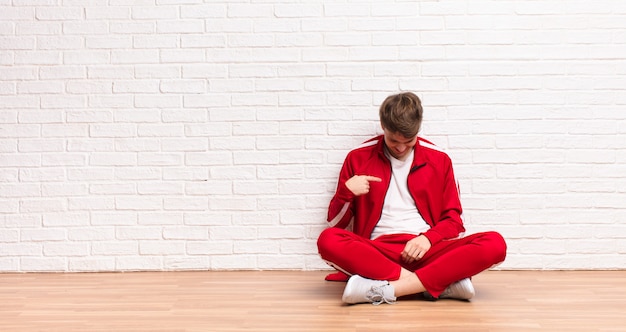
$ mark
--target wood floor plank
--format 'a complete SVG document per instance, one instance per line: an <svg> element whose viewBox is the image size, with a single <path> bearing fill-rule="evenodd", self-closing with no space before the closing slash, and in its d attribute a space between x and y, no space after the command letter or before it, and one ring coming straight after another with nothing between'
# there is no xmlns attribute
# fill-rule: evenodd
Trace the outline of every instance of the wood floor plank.
<svg viewBox="0 0 626 332"><path fill-rule="evenodd" d="M80 273L72 274L0 274L0 331L382 331L459 331L626 331L626 271L487 271L473 278L477 296L469 302L451 300L425 301L418 296L400 301L393 305L376 306L365 304L349 306L342 304L340 298L345 284L322 281L327 271L255 271L197 272Z"/></svg>

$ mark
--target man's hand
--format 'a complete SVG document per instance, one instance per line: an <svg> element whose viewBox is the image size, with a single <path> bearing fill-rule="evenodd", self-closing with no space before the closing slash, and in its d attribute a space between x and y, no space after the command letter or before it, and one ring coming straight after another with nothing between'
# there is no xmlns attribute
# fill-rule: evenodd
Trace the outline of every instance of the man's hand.
<svg viewBox="0 0 626 332"><path fill-rule="evenodd" d="M363 195L369 193L370 186L369 182L373 181L374 182L380 182L383 180L377 177L365 175L356 175L346 181L345 186L356 196Z"/></svg>
<svg viewBox="0 0 626 332"><path fill-rule="evenodd" d="M431 247L430 241L423 235L420 235L414 238L407 242L404 249L402 253L402 259L407 263L411 263L422 258Z"/></svg>

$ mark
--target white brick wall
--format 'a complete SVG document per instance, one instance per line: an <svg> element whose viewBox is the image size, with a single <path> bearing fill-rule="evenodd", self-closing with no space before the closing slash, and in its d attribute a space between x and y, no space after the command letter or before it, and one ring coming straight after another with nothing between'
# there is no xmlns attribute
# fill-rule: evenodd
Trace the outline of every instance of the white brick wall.
<svg viewBox="0 0 626 332"><path fill-rule="evenodd" d="M461 187L469 232L495 229L504 234L510 247L503 269L626 269L626 43L626 2L618 0L586 1L460 1L278 1L162 0L152 1L0 0L0 271L75 271L213 269L326 269L316 253L315 238L325 226L326 207L335 186L337 172L348 149L378 132L377 107L386 95L402 90L412 90L422 97L426 109L423 135L450 151Z"/></svg>

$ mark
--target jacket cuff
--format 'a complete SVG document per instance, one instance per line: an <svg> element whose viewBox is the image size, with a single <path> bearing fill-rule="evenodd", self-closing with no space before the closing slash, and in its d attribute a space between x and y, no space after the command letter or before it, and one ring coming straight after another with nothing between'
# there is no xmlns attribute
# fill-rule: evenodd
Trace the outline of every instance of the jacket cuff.
<svg viewBox="0 0 626 332"><path fill-rule="evenodd" d="M443 239L441 235L436 232L432 231L433 230L429 230L422 234L430 241L431 245L431 246L439 242Z"/></svg>
<svg viewBox="0 0 626 332"><path fill-rule="evenodd" d="M344 182L343 184L339 186L337 193L337 196L341 201L348 202L352 201L355 196L347 187Z"/></svg>

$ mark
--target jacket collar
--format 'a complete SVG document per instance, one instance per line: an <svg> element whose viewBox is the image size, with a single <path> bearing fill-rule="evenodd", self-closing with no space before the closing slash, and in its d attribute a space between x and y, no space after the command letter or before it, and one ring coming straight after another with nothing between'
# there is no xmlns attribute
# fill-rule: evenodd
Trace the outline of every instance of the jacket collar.
<svg viewBox="0 0 626 332"><path fill-rule="evenodd" d="M426 159L423 151L424 147L420 143L426 140L418 136L417 141L414 147L413 153L414 153L413 163L412 166L421 165L426 164ZM385 148L384 135L379 135L373 139L378 140L376 147L376 151L381 158L388 160L388 159L384 152Z"/></svg>

